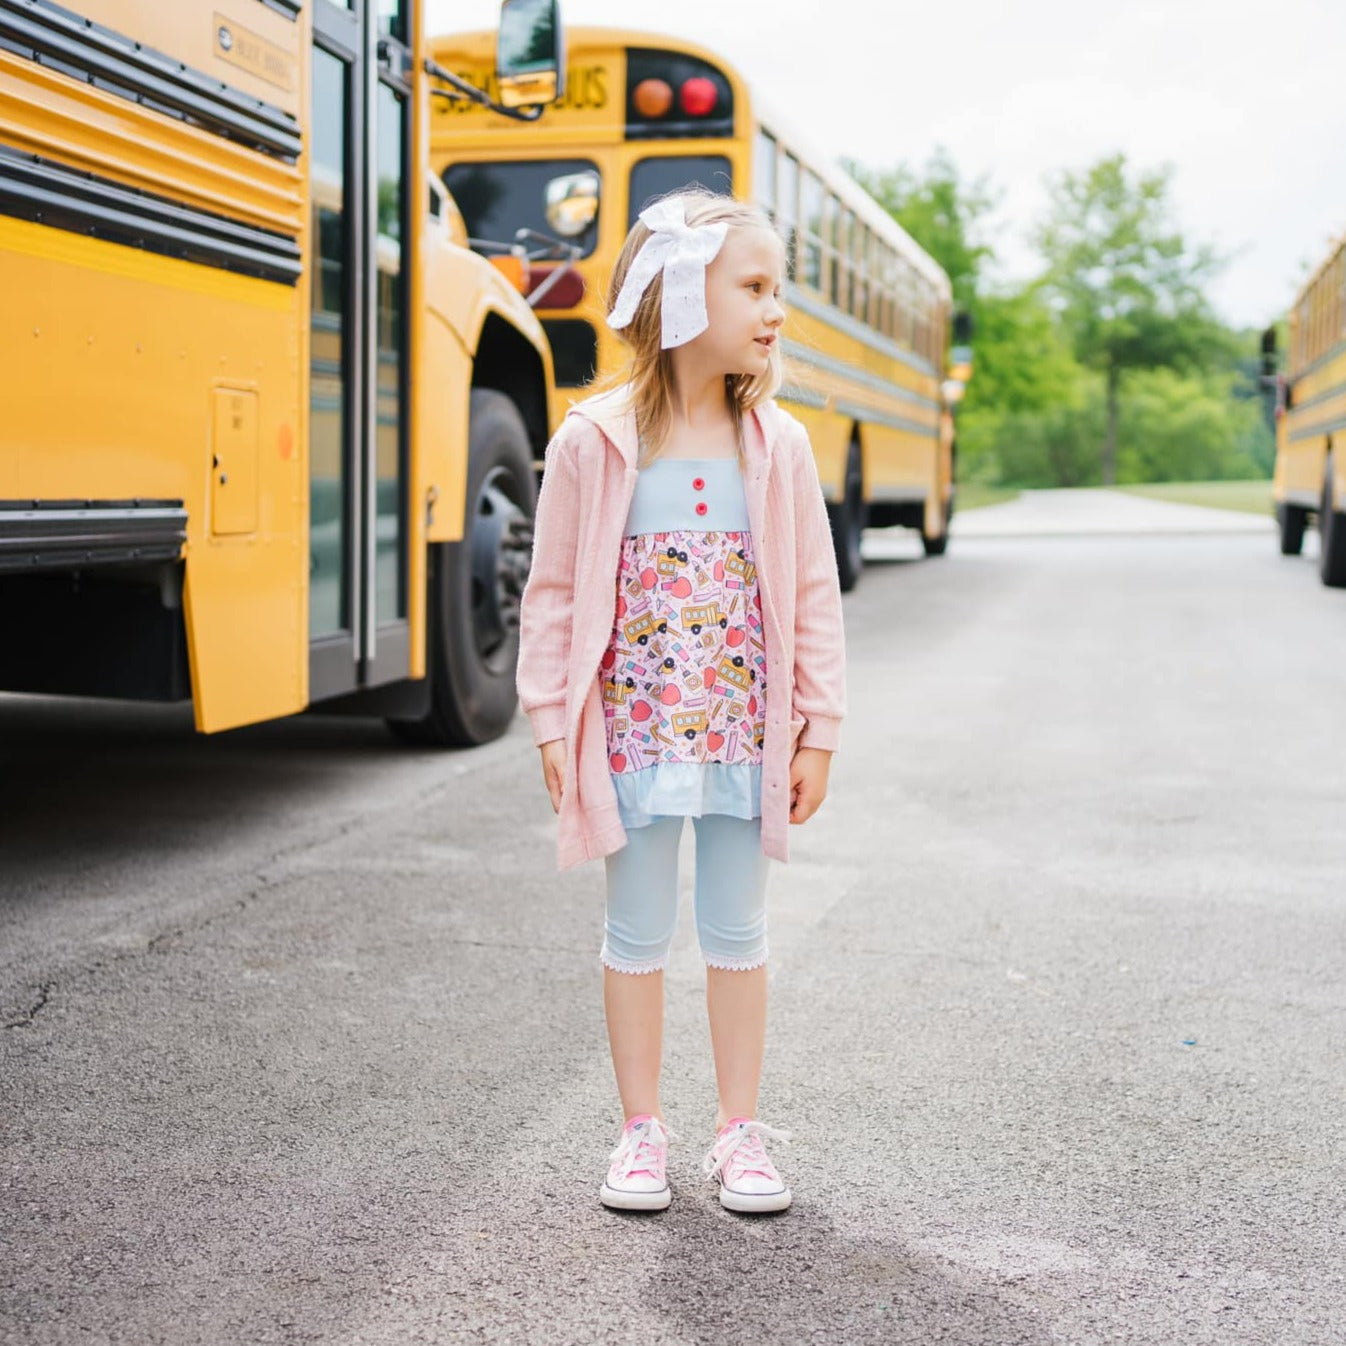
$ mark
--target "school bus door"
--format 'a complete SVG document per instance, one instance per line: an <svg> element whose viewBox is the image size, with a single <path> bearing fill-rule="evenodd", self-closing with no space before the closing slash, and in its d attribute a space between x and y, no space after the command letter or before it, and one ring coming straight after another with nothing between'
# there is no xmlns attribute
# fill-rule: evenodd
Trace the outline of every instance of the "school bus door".
<svg viewBox="0 0 1346 1346"><path fill-rule="evenodd" d="M409 675L407 492L408 437L407 168L411 122L409 0L352 0L349 9L323 2L313 6L310 167L313 269L310 338L310 702L321 700Z"/></svg>

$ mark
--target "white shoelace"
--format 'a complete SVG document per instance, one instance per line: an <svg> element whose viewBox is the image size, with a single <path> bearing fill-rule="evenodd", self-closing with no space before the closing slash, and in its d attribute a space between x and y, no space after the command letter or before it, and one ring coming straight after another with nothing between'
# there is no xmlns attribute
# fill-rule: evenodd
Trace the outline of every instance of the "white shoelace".
<svg viewBox="0 0 1346 1346"><path fill-rule="evenodd" d="M766 1163L770 1164L769 1158L761 1147L763 1139L789 1144L791 1137L789 1131L779 1130L758 1121L751 1121L735 1129L725 1140L718 1140L703 1160L703 1170L708 1178L715 1178L722 1173L730 1161L744 1146L756 1146L750 1157L755 1160L759 1154Z"/></svg>
<svg viewBox="0 0 1346 1346"><path fill-rule="evenodd" d="M675 1135L655 1118L645 1126L624 1132L619 1143L610 1156L610 1164L621 1164L620 1177L626 1178L637 1172L655 1172L651 1164L657 1162L656 1157L643 1155L646 1148L666 1145L670 1139L676 1139Z"/></svg>

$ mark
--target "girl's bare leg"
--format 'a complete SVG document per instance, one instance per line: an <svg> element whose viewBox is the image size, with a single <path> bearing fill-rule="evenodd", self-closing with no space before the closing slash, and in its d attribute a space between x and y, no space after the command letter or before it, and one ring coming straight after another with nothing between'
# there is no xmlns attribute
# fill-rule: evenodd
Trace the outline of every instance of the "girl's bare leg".
<svg viewBox="0 0 1346 1346"><path fill-rule="evenodd" d="M755 1118L764 1052L767 1012L767 968L765 964L751 970L741 971L707 967L707 1004L719 1097L717 1129L735 1117Z"/></svg>
<svg viewBox="0 0 1346 1346"><path fill-rule="evenodd" d="M664 975L663 970L637 974L620 972L604 967L604 1000L609 1039L615 1075L625 1118L648 1114L663 1120L659 1096L664 1006Z"/></svg>

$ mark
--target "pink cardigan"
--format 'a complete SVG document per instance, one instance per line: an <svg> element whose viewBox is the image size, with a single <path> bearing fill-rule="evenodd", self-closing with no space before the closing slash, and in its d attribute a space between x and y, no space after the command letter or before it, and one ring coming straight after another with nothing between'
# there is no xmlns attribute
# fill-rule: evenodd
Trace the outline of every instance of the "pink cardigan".
<svg viewBox="0 0 1346 1346"><path fill-rule="evenodd" d="M635 416L621 388L573 406L548 448L537 513L532 568L523 598L517 686L537 743L566 740L565 784L559 820L558 861L562 869L618 851L626 841L608 768L599 668L614 626L617 576L624 525L636 483L638 446ZM840 592L826 512L808 436L799 422L769 401L745 417L745 489L763 608L768 694L762 777L762 846L766 856L788 860L790 761L796 744L835 751L844 707L844 641Z"/></svg>

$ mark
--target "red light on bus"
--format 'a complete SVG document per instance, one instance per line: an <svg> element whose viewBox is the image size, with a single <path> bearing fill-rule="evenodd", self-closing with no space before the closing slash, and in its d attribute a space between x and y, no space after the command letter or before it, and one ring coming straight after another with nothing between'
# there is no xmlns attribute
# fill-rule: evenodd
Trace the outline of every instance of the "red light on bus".
<svg viewBox="0 0 1346 1346"><path fill-rule="evenodd" d="M649 78L641 81L635 88L632 95L634 106L641 116L649 118L658 118L664 116L673 104L673 91L670 85L662 79Z"/></svg>
<svg viewBox="0 0 1346 1346"><path fill-rule="evenodd" d="M714 83L711 79L703 77L694 77L686 80L681 87L680 98L682 109L688 116L697 117L707 116L714 110L718 100L718 92Z"/></svg>
<svg viewBox="0 0 1346 1346"><path fill-rule="evenodd" d="M535 265L530 268L525 294L530 297L555 275L558 270L562 273L552 283L539 300L533 301L539 310L567 309L577 307L585 298L586 288L583 276L571 267L539 266Z"/></svg>

